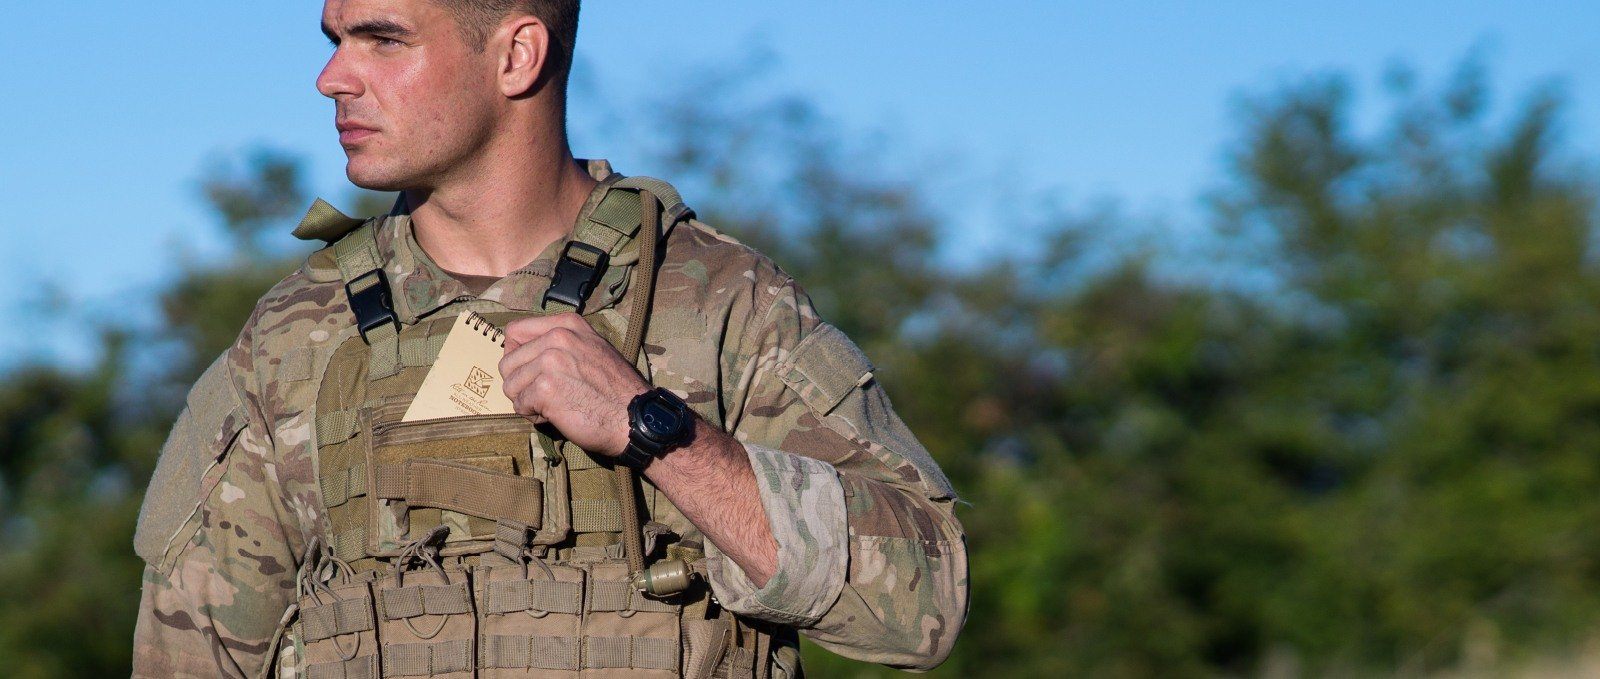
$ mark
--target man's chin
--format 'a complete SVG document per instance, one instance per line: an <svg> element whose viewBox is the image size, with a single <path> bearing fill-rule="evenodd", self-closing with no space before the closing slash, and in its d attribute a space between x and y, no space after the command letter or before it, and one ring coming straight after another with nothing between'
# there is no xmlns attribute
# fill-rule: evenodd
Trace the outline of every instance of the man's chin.
<svg viewBox="0 0 1600 679"><path fill-rule="evenodd" d="M391 171L387 172L380 168L373 167L352 157L347 163L346 174L349 181L354 185L363 189L375 191L399 191L408 188L408 184L404 178Z"/></svg>

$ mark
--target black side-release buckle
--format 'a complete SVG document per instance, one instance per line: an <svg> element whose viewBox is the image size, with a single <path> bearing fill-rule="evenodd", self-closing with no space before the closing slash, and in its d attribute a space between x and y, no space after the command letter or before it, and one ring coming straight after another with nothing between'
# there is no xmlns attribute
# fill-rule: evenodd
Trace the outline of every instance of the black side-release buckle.
<svg viewBox="0 0 1600 679"><path fill-rule="evenodd" d="M357 327L364 341L370 344L367 336L369 332L387 323L394 323L398 329L399 322L394 310L386 276L381 268L377 268L360 275L345 284L348 302L357 322ZM376 277L376 283L357 291L352 288L369 277Z"/></svg>
<svg viewBox="0 0 1600 679"><path fill-rule="evenodd" d="M552 299L574 307L578 313L582 313L584 304L603 275L609 260L608 254L596 247L579 241L570 241L565 247L556 267L551 283L544 296L542 304L547 305ZM592 266L574 258L571 251L576 248L591 256L596 263Z"/></svg>

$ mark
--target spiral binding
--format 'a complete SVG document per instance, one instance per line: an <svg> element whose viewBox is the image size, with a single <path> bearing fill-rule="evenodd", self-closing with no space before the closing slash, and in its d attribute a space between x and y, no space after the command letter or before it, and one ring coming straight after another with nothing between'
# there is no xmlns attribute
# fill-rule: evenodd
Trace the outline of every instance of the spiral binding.
<svg viewBox="0 0 1600 679"><path fill-rule="evenodd" d="M464 323L468 325L474 330L479 332L501 346L503 346L504 330L495 325L475 312L468 312L464 317Z"/></svg>

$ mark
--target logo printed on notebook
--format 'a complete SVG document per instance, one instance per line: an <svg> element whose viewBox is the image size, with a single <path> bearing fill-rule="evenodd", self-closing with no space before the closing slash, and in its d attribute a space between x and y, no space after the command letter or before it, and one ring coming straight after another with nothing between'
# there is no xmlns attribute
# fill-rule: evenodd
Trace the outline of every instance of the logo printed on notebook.
<svg viewBox="0 0 1600 679"><path fill-rule="evenodd" d="M489 388L494 377L477 366L473 366L470 371L466 379L459 386L469 390L481 398L486 397Z"/></svg>

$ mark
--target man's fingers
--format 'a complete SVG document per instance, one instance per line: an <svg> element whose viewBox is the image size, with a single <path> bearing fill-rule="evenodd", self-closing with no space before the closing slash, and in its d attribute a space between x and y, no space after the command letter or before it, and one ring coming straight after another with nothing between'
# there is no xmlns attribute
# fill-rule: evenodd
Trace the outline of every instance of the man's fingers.
<svg viewBox="0 0 1600 679"><path fill-rule="evenodd" d="M519 346L533 341L553 327L550 317L528 317L513 321L506 326L505 333L506 347L508 351L515 345Z"/></svg>
<svg viewBox="0 0 1600 679"><path fill-rule="evenodd" d="M553 330L559 328L581 334L585 332L593 333L592 328L576 313L567 312L548 316L537 316L518 319L508 324L505 329L505 336L508 351L514 347L532 342Z"/></svg>

